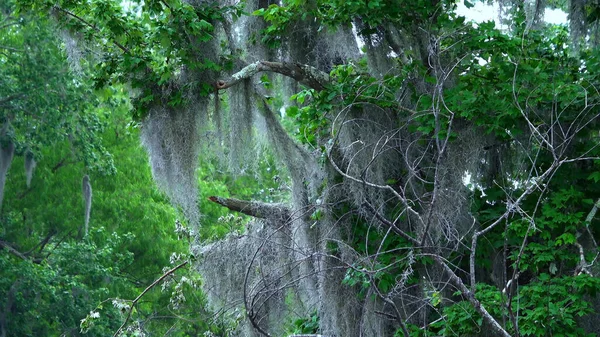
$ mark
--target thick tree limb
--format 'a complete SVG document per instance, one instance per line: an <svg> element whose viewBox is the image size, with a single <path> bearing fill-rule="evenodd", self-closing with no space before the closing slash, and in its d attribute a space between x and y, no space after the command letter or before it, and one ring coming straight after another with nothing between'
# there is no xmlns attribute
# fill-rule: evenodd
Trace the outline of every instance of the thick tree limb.
<svg viewBox="0 0 600 337"><path fill-rule="evenodd" d="M316 90L323 90L330 80L328 74L312 66L297 63L283 62L258 61L245 67L238 72L234 74L228 79L218 81L215 86L217 90L226 89L235 85L245 79L250 78L260 72L275 72L291 78L306 86Z"/></svg>
<svg viewBox="0 0 600 337"><path fill-rule="evenodd" d="M272 204L252 201L248 201L231 198L225 198L214 196L210 196L209 200L234 211L242 213L256 218L267 219L283 219L285 220L289 218L291 213L287 207L281 204Z"/></svg>

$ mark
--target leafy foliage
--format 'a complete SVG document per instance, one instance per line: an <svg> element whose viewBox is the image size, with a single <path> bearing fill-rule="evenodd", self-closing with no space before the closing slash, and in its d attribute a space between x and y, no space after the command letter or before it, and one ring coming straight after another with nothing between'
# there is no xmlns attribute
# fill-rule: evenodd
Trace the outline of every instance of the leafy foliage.
<svg viewBox="0 0 600 337"><path fill-rule="evenodd" d="M1 68L0 105L8 107L2 121L13 126L3 137L17 144L21 155L29 149L41 160L30 192L12 178L9 183L2 238L22 248L34 247L45 238L75 230L82 222L81 202L75 186L63 182L76 181L89 170L95 193L91 224L95 237L87 242L49 240L33 255L49 265L46 269L26 261L1 259L8 270L23 269L29 277L9 280L1 285L7 293L28 281L35 290L64 268L66 276L47 293L64 292L63 283L90 293L90 300L61 312L64 325L72 327L90 303L105 295L120 297L155 279L160 267L185 260L183 243L175 239L171 223L185 239L203 241L201 250L220 245L251 261L237 269L244 280L233 318L215 322L188 319L174 332L153 317L171 310L185 318L207 313L208 296L198 291L203 281L194 273L174 275L162 285L167 295L150 293L151 302L138 305L127 334L142 334L150 330L180 334L234 334L242 324L239 302L255 329L268 329L270 315L285 292L297 291L299 299L284 304L299 310L291 332L366 336L392 328L401 336L474 336L490 331L505 336L590 336L585 323L597 310L597 212L599 170L598 121L600 52L592 46L572 39L577 25L597 23L596 5L570 2L571 27L534 25L524 5L515 2L508 12L513 24L507 32L488 22L473 24L455 14L456 1L317 1L250 2L251 16L227 2L132 1L125 4L115 0L71 1L26 0L18 3L22 16L0 41L9 51L0 61L24 66ZM259 88L244 87L247 102L259 95L266 137L279 159L263 153L249 175L234 177L222 170L219 161L206 155L197 171L199 131L176 141L193 150L192 162L183 162L194 187L196 172L202 186L201 204L207 224L191 235L151 182L143 155L133 150L137 129L128 117L140 120L153 111L169 111L168 120L155 119L158 131L171 123L190 127L197 113L218 121L219 108L207 109L210 95L244 80L238 72L228 82L219 78L239 68L274 67L296 80L303 69L326 68L326 83L312 87L278 88L267 74L262 77ZM212 195L288 203L292 219L266 219L256 227L205 200ZM57 47L47 14L89 46L87 57L98 47L100 57L83 59L84 77L60 72L66 57ZM351 37L363 43L362 54L346 60L324 46L322 31L356 29ZM94 310L85 317L83 329L92 334L114 329L114 321L101 321L110 314ZM33 68L63 95L21 95L37 87ZM108 177L102 174L114 173L96 138L101 133L113 153L118 174ZM308 65L291 62L249 63L265 56L287 58L301 55ZM31 325L21 321L24 335L50 328L47 318ZM84 263L65 267L59 251L82 256ZM167 154L156 166L178 154L164 139L157 139L158 148ZM53 132L40 132L35 120L46 112ZM125 111L123 86L131 88L133 110ZM136 239L126 243L110 234L114 231L134 233ZM35 47L38 43L49 55L13 51ZM114 287L105 286L98 276L100 271L114 278ZM32 307L17 308L29 320L37 314ZM282 261L279 270L271 270L255 261L274 263ZM134 309L123 299L115 301L117 309ZM36 296L14 290L19 302ZM582 6L585 18L576 22L575 6ZM58 247L49 257L43 247L50 243ZM271 112L271 105L285 109L284 117ZM92 87L102 99L100 107L91 97ZM284 125L304 147L295 143L278 123ZM218 136L203 146L223 146ZM257 31L239 33L249 21ZM92 257L92 250L99 249L105 262ZM253 251L243 252L237 242L245 242ZM123 130L113 118L132 124ZM565 2L555 1L549 5L566 8ZM202 132L219 133L206 124ZM278 230L264 237L268 225ZM41 21L28 18L38 10ZM47 304L58 299L44 294ZM188 204L195 210L197 194ZM395 318L392 324L376 315ZM238 36L251 36L249 45ZM126 268L131 277L118 277ZM35 111L35 119L22 111Z"/></svg>

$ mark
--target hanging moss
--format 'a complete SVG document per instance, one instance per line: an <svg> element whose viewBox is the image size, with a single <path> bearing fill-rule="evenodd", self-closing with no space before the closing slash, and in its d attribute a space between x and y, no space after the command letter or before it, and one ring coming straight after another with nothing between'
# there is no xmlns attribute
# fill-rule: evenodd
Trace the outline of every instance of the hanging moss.
<svg viewBox="0 0 600 337"><path fill-rule="evenodd" d="M0 144L0 210L3 202L4 191L6 180L6 176L12 162L15 150L15 146L12 140L8 140L5 144Z"/></svg>
<svg viewBox="0 0 600 337"><path fill-rule="evenodd" d="M64 43L64 47L71 70L78 74L82 72L82 67L81 63L83 58L83 52L81 48L80 43L82 43L82 38L77 38L73 36L73 33L65 29L59 32Z"/></svg>
<svg viewBox="0 0 600 337"><path fill-rule="evenodd" d="M29 188L31 184L32 176L33 178L33 173L37 164L33 155L31 152L27 152L25 156L24 162L26 181L26 186Z"/></svg>
<svg viewBox="0 0 600 337"><path fill-rule="evenodd" d="M82 194L84 202L84 228L83 237L87 237L89 229L89 222L91 213L92 197L92 188L89 177L88 175L84 175L82 181Z"/></svg>
<svg viewBox="0 0 600 337"><path fill-rule="evenodd" d="M585 7L586 1L582 0L569 0L569 11L568 15L570 31L571 38L573 43L576 48L581 44L581 40L585 38L587 34L586 19L586 11Z"/></svg>
<svg viewBox="0 0 600 337"><path fill-rule="evenodd" d="M192 227L196 229L200 222L200 213L198 209L198 191L196 177L196 171L199 161L200 124L202 120L207 123L207 107L208 103L205 99L190 103L184 107L157 106L151 109L146 118L142 123L141 134L142 143L148 152L153 176L160 189L164 191L175 205L181 209Z"/></svg>
<svg viewBox="0 0 600 337"><path fill-rule="evenodd" d="M253 95L250 80L245 80L243 84L235 88L229 92L229 134L227 146L229 163L230 169L235 173L240 173L245 171L246 169L254 166L256 158L255 152L253 147L254 111L252 99Z"/></svg>

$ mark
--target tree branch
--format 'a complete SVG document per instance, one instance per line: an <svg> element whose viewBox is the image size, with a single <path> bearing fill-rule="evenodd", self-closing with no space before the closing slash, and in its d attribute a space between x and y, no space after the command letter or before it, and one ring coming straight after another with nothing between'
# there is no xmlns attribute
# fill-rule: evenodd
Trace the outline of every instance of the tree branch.
<svg viewBox="0 0 600 337"><path fill-rule="evenodd" d="M4 46L0 45L0 49L2 49L15 52L19 52L21 53L25 51L23 49L19 49L7 46Z"/></svg>
<svg viewBox="0 0 600 337"><path fill-rule="evenodd" d="M256 218L267 219L283 219L285 220L290 218L290 210L285 206L281 204L274 204L241 200L233 198L224 198L210 195L209 200L233 211L239 212Z"/></svg>
<svg viewBox="0 0 600 337"><path fill-rule="evenodd" d="M396 224L392 222L380 215L378 211L369 203L365 202L363 205L382 223L393 230L397 234L404 238L415 245L415 247L420 247L420 242L416 239L396 226Z"/></svg>
<svg viewBox="0 0 600 337"><path fill-rule="evenodd" d="M27 256L14 248L7 242L3 241L0 240L0 248L4 248L8 250L8 252L24 260L30 260ZM40 264L42 261L42 259L37 258L35 259L31 259L32 263Z"/></svg>
<svg viewBox="0 0 600 337"><path fill-rule="evenodd" d="M28 260L28 258L23 254L11 246L8 242L2 241L0 241L0 248L5 248L12 254L24 260Z"/></svg>
<svg viewBox="0 0 600 337"><path fill-rule="evenodd" d="M250 78L260 72L275 72L291 78L306 86L316 90L323 90L330 81L328 74L314 67L307 65L298 63L284 62L257 61L245 67L238 72L232 75L230 79L220 80L215 84L217 90L226 89L233 86L246 79Z"/></svg>
<svg viewBox="0 0 600 337"><path fill-rule="evenodd" d="M0 106L4 105L9 102L16 99L26 95L23 93L18 93L16 94L10 95L3 98L0 98Z"/></svg>
<svg viewBox="0 0 600 337"><path fill-rule="evenodd" d="M53 8L77 20L89 28L97 32L98 33L100 33L100 29L79 16L75 14L56 5ZM113 39L111 42L125 53L129 53L129 49L122 45L118 42Z"/></svg>
<svg viewBox="0 0 600 337"><path fill-rule="evenodd" d="M167 277L172 274L179 269L183 267L188 264L188 261L185 261L165 273L157 279L150 285L132 301L125 320L113 336L114 337L118 336L128 322L131 316L133 309L139 300L149 291L155 286Z"/></svg>
<svg viewBox="0 0 600 337"><path fill-rule="evenodd" d="M497 335L505 337L512 337L498 322L486 309L476 297L472 291L468 289L464 283L440 256L436 254L431 254L435 262L445 271L449 278L449 281L455 285L461 292L473 306L478 313L482 315L483 319L487 322Z"/></svg>

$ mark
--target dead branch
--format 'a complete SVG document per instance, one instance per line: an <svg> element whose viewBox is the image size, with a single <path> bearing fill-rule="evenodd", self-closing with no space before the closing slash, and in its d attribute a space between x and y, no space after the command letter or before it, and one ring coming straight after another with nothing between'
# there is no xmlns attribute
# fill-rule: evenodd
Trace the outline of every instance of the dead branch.
<svg viewBox="0 0 600 337"><path fill-rule="evenodd" d="M252 201L248 201L232 198L224 198L216 196L209 196L209 200L233 211L239 212L256 218L265 219L282 219L286 220L290 218L291 211L282 204L274 204Z"/></svg>

